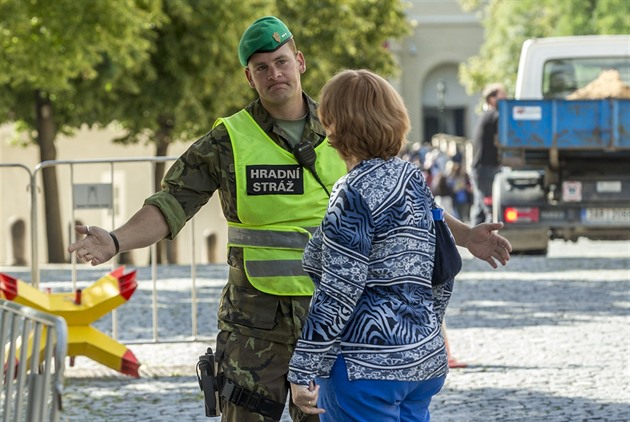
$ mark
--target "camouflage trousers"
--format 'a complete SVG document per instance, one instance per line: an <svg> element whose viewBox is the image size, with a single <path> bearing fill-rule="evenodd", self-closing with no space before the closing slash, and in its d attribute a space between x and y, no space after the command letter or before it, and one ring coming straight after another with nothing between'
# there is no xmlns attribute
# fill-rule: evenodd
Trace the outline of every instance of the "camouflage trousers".
<svg viewBox="0 0 630 422"><path fill-rule="evenodd" d="M245 389L259 394L277 402L285 403L290 392L290 386L287 380L288 364L293 352L294 345L278 343L226 331L222 331L217 335L216 354L219 373L223 372L226 378ZM222 422L270 422L274 420L222 399ZM302 412L289 399L289 412L293 421L298 422L316 422L320 420L317 415L307 415Z"/></svg>

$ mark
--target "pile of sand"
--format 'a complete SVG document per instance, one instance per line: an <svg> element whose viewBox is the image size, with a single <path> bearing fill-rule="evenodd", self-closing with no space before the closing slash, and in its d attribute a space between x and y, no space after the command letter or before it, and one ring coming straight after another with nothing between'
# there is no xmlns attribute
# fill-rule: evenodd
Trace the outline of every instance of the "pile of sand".
<svg viewBox="0 0 630 422"><path fill-rule="evenodd" d="M620 98L630 98L630 86L621 79L619 71L615 70L603 70L597 78L587 85L567 96L568 100L587 99Z"/></svg>

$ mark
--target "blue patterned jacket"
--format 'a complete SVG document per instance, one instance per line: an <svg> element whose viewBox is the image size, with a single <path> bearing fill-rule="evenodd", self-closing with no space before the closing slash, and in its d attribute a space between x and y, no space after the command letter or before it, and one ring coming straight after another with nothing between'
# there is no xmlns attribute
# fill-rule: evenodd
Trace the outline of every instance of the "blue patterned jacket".
<svg viewBox="0 0 630 422"><path fill-rule="evenodd" d="M338 354L342 354L346 362L349 379L418 381L443 376L448 372L447 356L440 325L454 285L452 281L434 290L431 285L435 239L431 208L435 206L434 199L419 169L413 164L398 158L387 159L372 159L363 161L337 182L333 190L327 212L321 225L308 244L303 259L304 268L316 285L307 320L290 363L288 380L293 383L305 385L316 376L327 376Z"/></svg>

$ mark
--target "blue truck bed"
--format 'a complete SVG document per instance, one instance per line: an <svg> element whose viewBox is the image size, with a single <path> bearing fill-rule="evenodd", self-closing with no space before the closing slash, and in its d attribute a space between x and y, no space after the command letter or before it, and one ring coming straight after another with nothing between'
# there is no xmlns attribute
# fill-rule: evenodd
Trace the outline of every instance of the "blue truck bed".
<svg viewBox="0 0 630 422"><path fill-rule="evenodd" d="M613 151L630 149L630 99L572 100L546 99L548 100L505 100L499 102L499 117L498 138L500 149L529 149L588 150Z"/></svg>

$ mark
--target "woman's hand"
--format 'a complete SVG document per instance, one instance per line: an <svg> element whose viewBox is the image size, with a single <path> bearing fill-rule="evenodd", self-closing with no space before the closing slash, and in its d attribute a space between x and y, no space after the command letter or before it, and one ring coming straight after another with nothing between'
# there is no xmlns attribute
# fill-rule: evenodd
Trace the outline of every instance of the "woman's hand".
<svg viewBox="0 0 630 422"><path fill-rule="evenodd" d="M317 407L317 401L319 389L319 385L316 385L312 380L309 386L303 385L291 384L292 401L297 406L306 414L320 414L325 413L325 410Z"/></svg>

